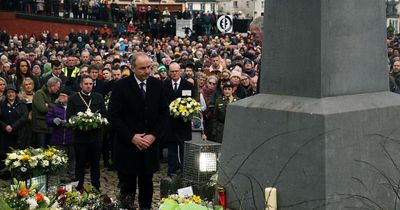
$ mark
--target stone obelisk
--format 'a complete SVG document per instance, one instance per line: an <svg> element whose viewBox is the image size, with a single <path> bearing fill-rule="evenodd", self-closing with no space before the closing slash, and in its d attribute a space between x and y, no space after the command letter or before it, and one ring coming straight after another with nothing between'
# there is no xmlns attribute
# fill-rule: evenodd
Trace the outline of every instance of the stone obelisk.
<svg viewBox="0 0 400 210"><path fill-rule="evenodd" d="M393 209L400 208L400 111L400 96L389 92L385 18L385 2L378 0L267 0L265 7L262 73L260 94L239 101L229 106L225 126L223 143L218 174L218 183L226 188L228 206L233 209L265 209L264 187L276 187L278 192L278 209L330 209L334 210L347 209Z"/></svg>

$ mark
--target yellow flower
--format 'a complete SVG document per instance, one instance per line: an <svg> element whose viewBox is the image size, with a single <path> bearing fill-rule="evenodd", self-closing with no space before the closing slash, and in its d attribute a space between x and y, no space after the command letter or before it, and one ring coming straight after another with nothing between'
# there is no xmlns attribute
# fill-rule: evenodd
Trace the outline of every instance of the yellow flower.
<svg viewBox="0 0 400 210"><path fill-rule="evenodd" d="M21 155L20 158L20 160L25 161L25 160L29 160L30 158L30 156L28 155Z"/></svg>
<svg viewBox="0 0 400 210"><path fill-rule="evenodd" d="M179 111L180 113L187 112L186 107L182 106L180 108L179 106Z"/></svg>
<svg viewBox="0 0 400 210"><path fill-rule="evenodd" d="M201 200L200 196L193 195L192 199L193 201L194 202L198 204L201 203L202 200Z"/></svg>
<svg viewBox="0 0 400 210"><path fill-rule="evenodd" d="M50 157L54 154L54 153L50 151L46 151L45 154L45 156Z"/></svg>

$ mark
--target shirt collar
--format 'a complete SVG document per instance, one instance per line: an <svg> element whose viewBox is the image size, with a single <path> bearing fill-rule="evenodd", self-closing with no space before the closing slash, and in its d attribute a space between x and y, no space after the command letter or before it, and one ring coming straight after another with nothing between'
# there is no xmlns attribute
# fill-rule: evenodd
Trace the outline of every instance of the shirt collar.
<svg viewBox="0 0 400 210"><path fill-rule="evenodd" d="M82 95L87 96L91 96L91 92L87 93L87 94L82 91L80 91Z"/></svg>
<svg viewBox="0 0 400 210"><path fill-rule="evenodd" d="M140 83L144 82L145 85L147 85L147 80L142 81L137 78L135 74L134 77L136 81L140 88Z"/></svg>
<svg viewBox="0 0 400 210"><path fill-rule="evenodd" d="M181 81L181 76L178 81L170 80L172 81L172 85L174 85L176 82L178 86L180 85Z"/></svg>

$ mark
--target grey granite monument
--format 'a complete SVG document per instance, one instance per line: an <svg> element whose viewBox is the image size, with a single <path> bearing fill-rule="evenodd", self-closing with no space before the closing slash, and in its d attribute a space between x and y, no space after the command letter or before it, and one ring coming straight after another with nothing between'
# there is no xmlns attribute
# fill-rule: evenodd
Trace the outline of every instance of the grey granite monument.
<svg viewBox="0 0 400 210"><path fill-rule="evenodd" d="M261 94L241 100L229 106L227 115L218 176L218 183L226 188L228 207L232 209L265 209L264 187L276 187L278 191L278 209L329 209L333 210L348 209L400 209L400 96L388 91L388 80L385 21L385 2L376 0L268 0L265 5L263 55L261 86Z"/></svg>

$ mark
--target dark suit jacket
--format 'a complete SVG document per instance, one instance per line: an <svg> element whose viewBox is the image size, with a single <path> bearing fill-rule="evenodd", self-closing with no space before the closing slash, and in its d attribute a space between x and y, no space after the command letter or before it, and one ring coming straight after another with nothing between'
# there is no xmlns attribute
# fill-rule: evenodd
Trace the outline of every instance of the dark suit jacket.
<svg viewBox="0 0 400 210"><path fill-rule="evenodd" d="M105 82L102 80L97 79L95 82L95 84L93 86L93 91L99 93L104 96L104 90Z"/></svg>
<svg viewBox="0 0 400 210"><path fill-rule="evenodd" d="M159 170L159 139L163 136L168 120L169 112L164 93L162 82L152 77L148 78L146 86L146 95L145 99L142 97L140 89L135 77L131 75L114 83L109 105L109 118L112 128L115 129L117 135L114 144L114 163L117 170L123 173L140 175L143 174L151 174ZM142 133L151 134L156 136L155 142L147 149L140 151L131 141L134 135Z"/></svg>
<svg viewBox="0 0 400 210"><path fill-rule="evenodd" d="M167 128L166 136L163 138L164 142L178 142L183 143L181 142L192 140L191 122L184 122L182 118L175 118L171 115L169 121ZM182 97L182 90L190 90L192 99L194 96L193 85L184 79L182 78L179 86L177 91L174 93L172 80L168 79L164 81L164 86L168 105L177 98Z"/></svg>
<svg viewBox="0 0 400 210"><path fill-rule="evenodd" d="M92 129L94 130L84 131L74 130L74 138L73 143L85 143L102 142L102 128ZM88 105L91 99L90 108L92 112L98 112L104 117L107 115L104 100L101 94L92 91L90 97L83 95L82 96ZM85 104L82 100L78 93L76 93L69 98L66 113L67 120L68 119L75 115L79 112L84 112L88 109Z"/></svg>
<svg viewBox="0 0 400 210"><path fill-rule="evenodd" d="M47 81L54 76L50 73L50 74L40 79L40 82L41 86L46 85ZM62 82L61 85L62 86L64 86L65 85L67 80L66 76L65 76L62 74L60 74L59 78L60 78Z"/></svg>

